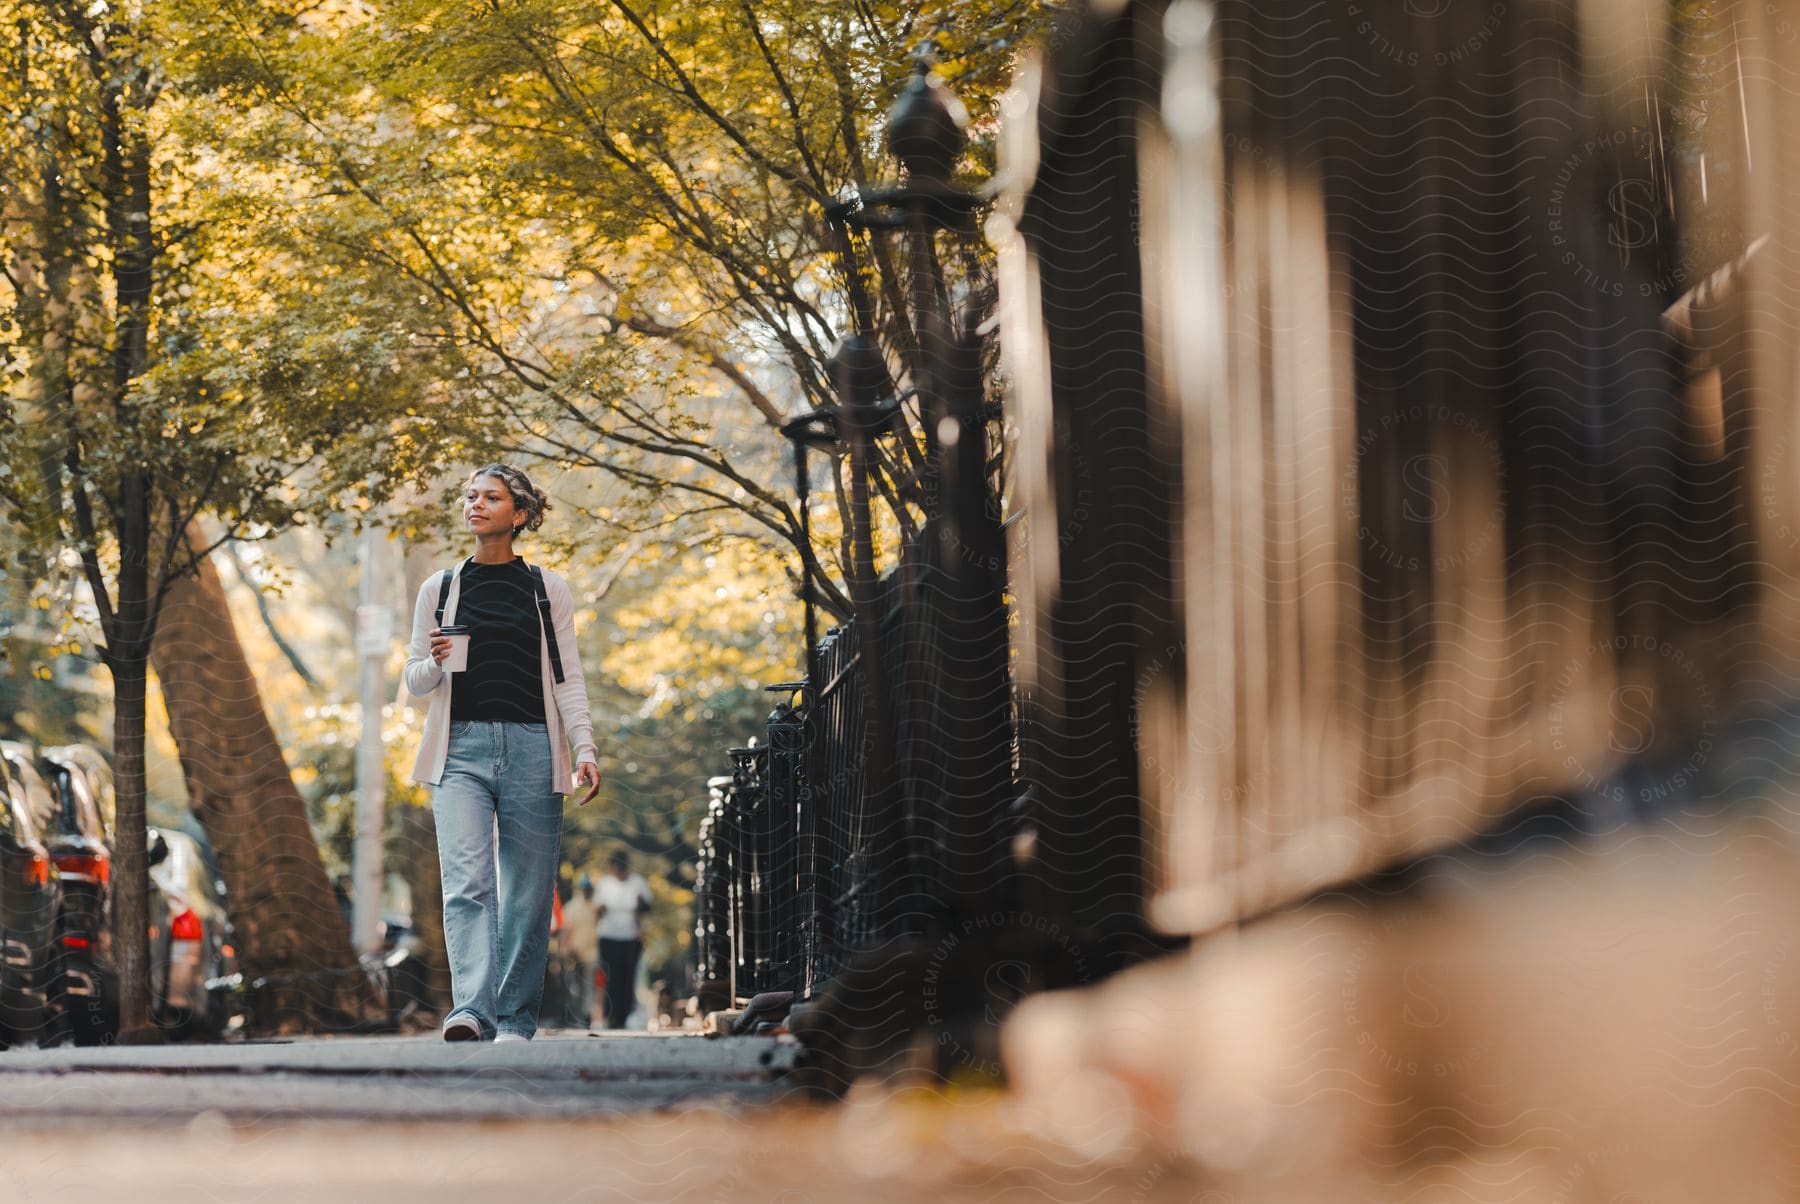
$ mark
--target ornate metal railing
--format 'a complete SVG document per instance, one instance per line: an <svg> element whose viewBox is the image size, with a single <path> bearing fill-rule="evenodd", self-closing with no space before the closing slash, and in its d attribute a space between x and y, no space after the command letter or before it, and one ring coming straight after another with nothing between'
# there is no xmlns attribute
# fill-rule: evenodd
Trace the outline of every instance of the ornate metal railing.
<svg viewBox="0 0 1800 1204"><path fill-rule="evenodd" d="M892 938L942 931L954 918L994 910L1008 888L1006 850L1015 758L1004 592L1005 566L992 452L999 409L985 403L985 288L947 281L936 240L947 229L969 236L981 198L950 179L964 143L957 109L922 57L888 122L890 147L906 171L900 185L856 193L824 213L838 239L852 325L829 365L839 402L791 419L781 429L794 443L801 534L807 539L808 447L832 447L847 471L845 569L854 616L813 645L813 560L803 556L807 679L768 688L785 697L770 716L763 743L734 751L730 784L719 789L704 834L696 950L701 981L739 1001L769 990L809 997L852 956ZM908 287L903 390L889 375L893 330L883 327L855 256L857 241L891 234L904 242ZM898 565L877 576L873 508L878 493L905 512ZM729 972L718 965L721 924L732 946ZM970 303L951 314L952 292Z"/></svg>
<svg viewBox="0 0 1800 1204"><path fill-rule="evenodd" d="M784 697L770 714L762 741L730 750L731 773L711 780L708 814L700 826L694 952L696 989L703 1006L745 1001L759 992L792 990L803 999L834 974L850 954L902 931L904 908L891 871L905 853L903 835L871 811L866 773L872 740L862 703L861 656L853 627L834 627L817 646L815 679L768 687Z"/></svg>

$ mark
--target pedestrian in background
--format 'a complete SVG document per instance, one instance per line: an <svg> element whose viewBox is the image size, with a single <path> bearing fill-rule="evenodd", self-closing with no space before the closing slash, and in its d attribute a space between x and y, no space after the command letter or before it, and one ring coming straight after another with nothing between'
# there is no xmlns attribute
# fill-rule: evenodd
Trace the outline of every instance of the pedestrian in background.
<svg viewBox="0 0 1800 1204"><path fill-rule="evenodd" d="M419 590L403 679L410 693L430 699L412 780L431 786L442 874L444 927L452 982L452 1007L441 1032L446 1040L530 1040L536 1031L548 955L564 797L570 782L570 746L583 806L596 795L601 780L575 635L571 592L560 575L529 565L513 551L516 537L540 528L551 504L518 467L495 463L474 471L465 484L461 504L464 525L476 540L476 551L456 569L432 575Z"/></svg>
<svg viewBox="0 0 1800 1204"><path fill-rule="evenodd" d="M599 883L599 956L605 976L605 1023L607 1028L622 1029L634 1008L636 971L642 950L640 916L651 904L650 888L643 877L630 871L628 854L617 849L609 859L609 872Z"/></svg>
<svg viewBox="0 0 1800 1204"><path fill-rule="evenodd" d="M578 882L576 891L563 909L564 925L561 934L561 950L564 960L571 1022L591 1027L595 1020L593 977L598 945L598 906L593 878L584 872Z"/></svg>

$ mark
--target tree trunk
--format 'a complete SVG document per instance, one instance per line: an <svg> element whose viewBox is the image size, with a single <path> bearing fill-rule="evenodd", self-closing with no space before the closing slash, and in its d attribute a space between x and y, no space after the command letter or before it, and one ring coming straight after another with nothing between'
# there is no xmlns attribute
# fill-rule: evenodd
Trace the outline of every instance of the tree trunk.
<svg viewBox="0 0 1800 1204"><path fill-rule="evenodd" d="M152 512L154 489L146 462L122 472L113 509L120 564L112 622L104 622L108 664L115 681L115 755L117 762L116 856L122 873L114 899L120 982L120 1042L156 1040L150 1013L148 938L148 878L144 767L146 669L157 618L151 591ZM106 219L115 295L112 400L121 430L132 431L138 418L133 386L146 367L155 252L151 223L151 162L148 142L141 129L130 129L120 106L122 93L102 78L101 136L106 177ZM82 535L91 545L97 542L91 521L82 521Z"/></svg>
<svg viewBox="0 0 1800 1204"><path fill-rule="evenodd" d="M126 652L110 662L114 688L114 738L116 805L114 836L115 878L113 901L114 946L120 994L119 1043L136 1044L157 1040L150 1014L147 893L149 888L146 842L144 758L146 713L146 666L142 652Z"/></svg>
<svg viewBox="0 0 1800 1204"><path fill-rule="evenodd" d="M235 631L219 576L210 561L202 561L198 574L176 582L164 602L151 658L162 685L193 808L218 855L246 979L269 980L254 1022L282 1032L342 1027L378 1017L380 1004L360 969L298 793ZM190 543L200 546L198 532L190 527Z"/></svg>

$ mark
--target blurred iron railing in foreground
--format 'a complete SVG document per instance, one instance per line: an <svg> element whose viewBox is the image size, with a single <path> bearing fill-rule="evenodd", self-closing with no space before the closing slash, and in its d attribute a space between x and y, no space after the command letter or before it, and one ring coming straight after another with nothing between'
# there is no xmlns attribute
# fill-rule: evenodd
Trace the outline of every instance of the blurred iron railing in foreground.
<svg viewBox="0 0 1800 1204"><path fill-rule="evenodd" d="M1581 6L1556 0L1493 9L1396 14L1384 38L1468 57L1463 69L1421 78L1413 63L1375 51L1355 7L1295 15L1248 2L1086 6L1045 66L1020 73L993 220L1008 358L1010 546L990 552L972 442L982 379L964 363L965 328L945 322L928 195L868 193L826 215L842 238L903 230L920 353L907 366L927 442L916 476L931 499L928 525L903 553L894 607L870 605L868 465L898 415L872 292L844 254L856 331L839 349L833 438L848 452L857 641L868 644L876 611L905 615L886 657L860 664L861 707L879 711L851 822L892 821L897 879L862 874L866 834L828 826L829 857L855 892L867 881L968 915L999 836L1016 827L1029 871L1021 908L1106 951L1105 972L1142 953L1146 880L1162 930L1202 934L1502 828L1533 800L1591 787L1640 747L1685 780L1702 767L1735 696L1777 693L1800 674L1794 515L1800 509L1793 339L1763 316L1796 313L1794 173L1781 95L1762 66L1792 53L1754 4L1656 17L1668 37L1626 88L1615 66L1584 70ZM1011 571L1020 781L1031 789L1012 822L980 775L1006 763L989 735L958 745L969 724L998 715L996 673L969 665L996 647L982 606ZM961 146L922 76L905 109L919 177L944 183ZM864 934L862 893L826 893L818 949ZM1627 196L1654 198L1662 219L1626 240ZM1712 106L1700 123L1684 98L1698 89Z"/></svg>

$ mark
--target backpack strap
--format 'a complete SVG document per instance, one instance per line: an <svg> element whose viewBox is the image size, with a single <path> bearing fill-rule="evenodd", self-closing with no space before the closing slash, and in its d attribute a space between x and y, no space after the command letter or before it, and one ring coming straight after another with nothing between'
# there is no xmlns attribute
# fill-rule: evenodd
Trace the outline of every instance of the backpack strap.
<svg viewBox="0 0 1800 1204"><path fill-rule="evenodd" d="M565 681L554 625L551 616L551 609L541 569L536 566L526 565L532 578L535 596L541 619L542 628L546 638L555 682L560 685Z"/></svg>
<svg viewBox="0 0 1800 1204"><path fill-rule="evenodd" d="M441 627L449 593L453 579L458 576L470 561L472 557L459 564L455 570L447 570L443 572L435 613L435 625Z"/></svg>

